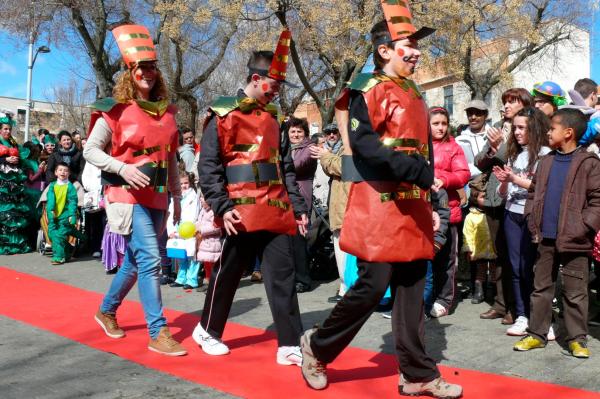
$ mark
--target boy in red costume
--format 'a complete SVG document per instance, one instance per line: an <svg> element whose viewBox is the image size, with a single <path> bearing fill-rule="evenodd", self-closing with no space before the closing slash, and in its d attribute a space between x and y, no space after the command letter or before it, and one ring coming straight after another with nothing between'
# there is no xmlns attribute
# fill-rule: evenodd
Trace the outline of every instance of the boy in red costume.
<svg viewBox="0 0 600 399"><path fill-rule="evenodd" d="M220 219L227 233L220 259L215 265L211 275L201 320L191 336L208 355L224 355L230 352L221 339L237 287L245 269L259 257L266 291L278 338L277 363L284 365L301 364L299 343L302 327L295 288L294 267L291 249L291 236L299 229L302 234L306 233L306 206L298 191L288 137L281 134L276 110L270 102L277 95L280 85L285 82L287 60L291 36L289 30L283 30L275 54L266 51L254 52L248 63L249 72L245 89L239 91L237 97L221 97L210 107L211 113L202 138L202 149L198 170L201 190L214 212L216 219Z"/></svg>
<svg viewBox="0 0 600 399"><path fill-rule="evenodd" d="M400 369L398 392L403 395L428 395L440 398L459 398L463 388L443 381L435 362L425 351L423 332L424 328L423 296L428 260L434 259L433 230L439 226L439 216L432 211L429 190L433 183L433 172L427 108L415 84L406 78L413 73L420 55L416 41L434 32L429 28L416 29L412 23L412 17L406 1L382 0L386 20L376 24L371 31L376 71L372 74L360 74L352 83L348 92L338 100L338 108L349 107L349 142L353 157L343 157L342 179L352 182L340 242L341 249L358 257L359 279L338 303L321 326L307 331L301 339L303 360L302 373L308 385L315 389L327 388L326 365L334 360L352 340L369 317L390 285L394 302L392 313L392 327Z"/></svg>

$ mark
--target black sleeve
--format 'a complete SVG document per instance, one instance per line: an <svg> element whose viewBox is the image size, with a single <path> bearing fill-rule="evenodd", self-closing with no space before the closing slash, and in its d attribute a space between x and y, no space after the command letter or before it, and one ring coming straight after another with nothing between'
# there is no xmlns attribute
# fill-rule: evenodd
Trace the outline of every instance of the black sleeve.
<svg viewBox="0 0 600 399"><path fill-rule="evenodd" d="M291 147L288 134L284 131L280 132L281 138L280 143L281 165L281 171L285 181L285 185L296 217L300 216L308 213L308 208L306 203L299 190L296 180L295 168L291 154Z"/></svg>
<svg viewBox="0 0 600 399"><path fill-rule="evenodd" d="M374 168L388 172L396 181L413 183L425 190L430 189L433 182L433 168L424 157L418 154L407 155L401 152L394 151L381 143L379 134L373 130L369 117L366 103L361 92L352 91L350 102L350 121L349 132L350 144L354 154L358 155L367 164ZM356 129L352 129L352 120L355 120Z"/></svg>
<svg viewBox="0 0 600 399"><path fill-rule="evenodd" d="M0 156L0 165L8 163L6 161L6 158L9 156Z"/></svg>
<svg viewBox="0 0 600 399"><path fill-rule="evenodd" d="M56 162L55 153L52 153L49 157L47 162L46 177L46 182L49 183L57 179L54 173L55 166Z"/></svg>
<svg viewBox="0 0 600 399"><path fill-rule="evenodd" d="M216 117L212 114L211 119L204 130L201 142L201 150L198 167L199 184L204 197L216 215L222 217L224 213L233 209L235 205L229 198L226 188L226 178L225 169L221 159L216 121Z"/></svg>
<svg viewBox="0 0 600 399"><path fill-rule="evenodd" d="M434 238L436 249L436 253L446 243L448 236L448 232L450 216L450 211L447 192L443 189L441 189L437 192L431 191L432 198L432 202L438 204L435 210L438 214L440 218L440 227L438 231L434 233Z"/></svg>

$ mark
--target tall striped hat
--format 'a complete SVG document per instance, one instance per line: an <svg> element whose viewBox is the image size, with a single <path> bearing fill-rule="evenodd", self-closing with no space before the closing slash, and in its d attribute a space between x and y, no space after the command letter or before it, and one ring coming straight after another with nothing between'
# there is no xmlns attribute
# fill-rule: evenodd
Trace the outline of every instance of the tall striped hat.
<svg viewBox="0 0 600 399"><path fill-rule="evenodd" d="M152 38L147 28L140 25L122 25L112 30L113 35L116 41L124 61L130 69L135 67L139 62L146 61L157 61L156 50Z"/></svg>
<svg viewBox="0 0 600 399"><path fill-rule="evenodd" d="M284 28L280 35L273 58L273 59L269 68L267 76L271 78L282 82L286 82L286 77L290 47L292 35L288 28Z"/></svg>
<svg viewBox="0 0 600 399"><path fill-rule="evenodd" d="M422 27L418 31L413 23L413 17L409 5L409 0L381 0L382 7L390 35L391 42L402 39L408 38L418 40L425 38L435 32L435 29L427 27Z"/></svg>

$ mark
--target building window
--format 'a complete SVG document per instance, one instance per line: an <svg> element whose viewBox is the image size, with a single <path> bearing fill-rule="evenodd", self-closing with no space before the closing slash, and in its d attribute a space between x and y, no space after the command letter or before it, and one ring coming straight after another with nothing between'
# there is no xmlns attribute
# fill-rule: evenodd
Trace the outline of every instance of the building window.
<svg viewBox="0 0 600 399"><path fill-rule="evenodd" d="M26 111L26 109L18 109L17 112L17 122L20 124L25 123Z"/></svg>
<svg viewBox="0 0 600 399"><path fill-rule="evenodd" d="M451 86L445 86L444 89L444 106L448 111L451 117L453 114L453 86L449 85Z"/></svg>

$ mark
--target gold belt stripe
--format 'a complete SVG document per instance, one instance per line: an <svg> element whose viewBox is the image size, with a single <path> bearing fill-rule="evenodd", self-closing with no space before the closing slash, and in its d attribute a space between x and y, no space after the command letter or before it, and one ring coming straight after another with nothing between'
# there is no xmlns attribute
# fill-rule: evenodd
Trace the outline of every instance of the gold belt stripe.
<svg viewBox="0 0 600 399"><path fill-rule="evenodd" d="M236 144L234 145L233 146L232 151L237 152L254 152L258 150L260 145L256 144Z"/></svg>
<svg viewBox="0 0 600 399"><path fill-rule="evenodd" d="M256 198L252 197L241 197L239 198L233 198L232 201L235 205L244 205L255 204L256 202Z"/></svg>
<svg viewBox="0 0 600 399"><path fill-rule="evenodd" d="M135 157L143 155L149 155L155 152L156 152L160 151L161 147L160 145L142 149L134 152L133 155Z"/></svg>
<svg viewBox="0 0 600 399"><path fill-rule="evenodd" d="M268 205L271 206L277 207L286 211L290 209L290 204L280 200L270 199L268 201Z"/></svg>
<svg viewBox="0 0 600 399"><path fill-rule="evenodd" d="M404 191L400 191L389 193L380 193L380 199L382 203L395 200L402 200L421 199L421 190L417 188Z"/></svg>

